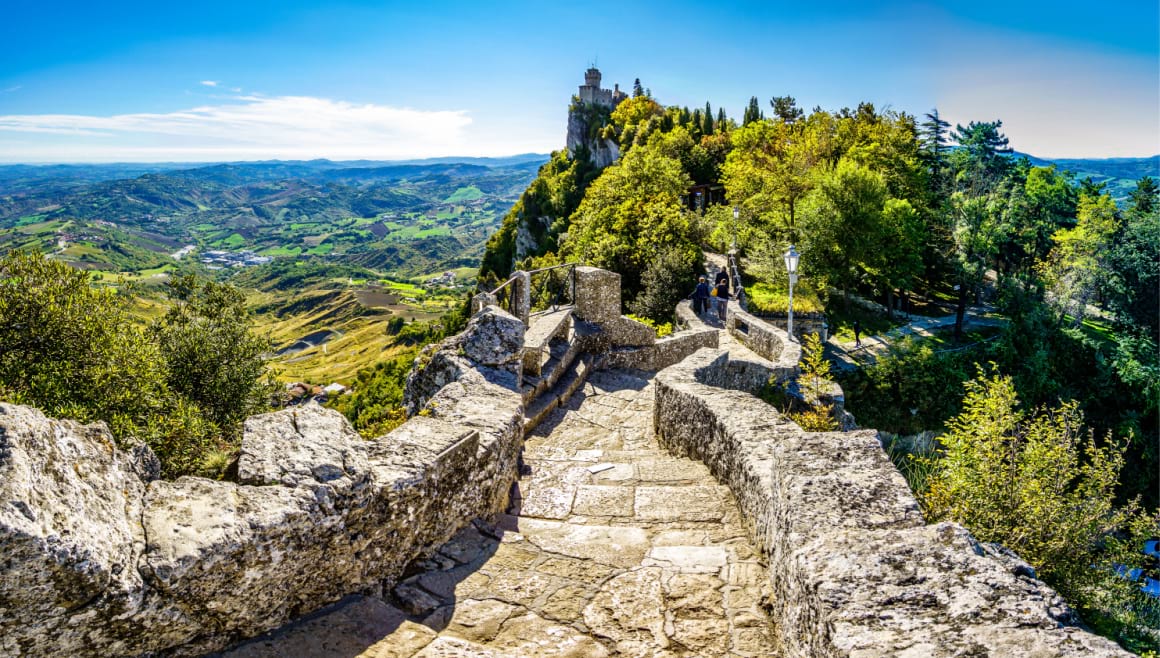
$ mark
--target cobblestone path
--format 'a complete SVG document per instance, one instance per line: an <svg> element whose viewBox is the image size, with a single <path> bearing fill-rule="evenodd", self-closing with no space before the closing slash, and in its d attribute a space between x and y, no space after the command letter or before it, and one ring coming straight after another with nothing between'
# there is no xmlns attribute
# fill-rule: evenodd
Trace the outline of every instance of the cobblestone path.
<svg viewBox="0 0 1160 658"><path fill-rule="evenodd" d="M427 658L458 656L775 656L763 603L768 591L766 571L744 533L732 495L698 462L673 457L658 447L652 433L653 389L646 373L608 371L594 373L566 407L556 410L525 440L525 472L513 496L512 509L495 527L477 524L462 531L394 590L393 606L369 597L236 650L232 656L310 655Z"/></svg>

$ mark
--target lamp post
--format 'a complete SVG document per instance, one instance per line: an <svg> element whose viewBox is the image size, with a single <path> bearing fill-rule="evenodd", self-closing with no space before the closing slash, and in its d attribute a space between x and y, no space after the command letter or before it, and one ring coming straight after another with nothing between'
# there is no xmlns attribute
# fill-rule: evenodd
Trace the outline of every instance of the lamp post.
<svg viewBox="0 0 1160 658"><path fill-rule="evenodd" d="M791 243L788 251L784 255L784 259L789 276L789 301L787 331L789 341L793 341L793 288L797 281L797 270L800 258L800 255Z"/></svg>
<svg viewBox="0 0 1160 658"><path fill-rule="evenodd" d="M733 222L732 227L732 244L731 253L735 255L737 251L737 223L739 219L739 207L735 205L732 209Z"/></svg>

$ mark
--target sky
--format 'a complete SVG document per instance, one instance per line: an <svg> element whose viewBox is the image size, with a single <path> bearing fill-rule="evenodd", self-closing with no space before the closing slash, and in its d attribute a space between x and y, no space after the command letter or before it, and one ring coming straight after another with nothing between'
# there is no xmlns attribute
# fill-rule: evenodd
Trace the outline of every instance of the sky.
<svg viewBox="0 0 1160 658"><path fill-rule="evenodd" d="M190 2L7 0L0 28L0 162L180 162L281 159L397 159L444 156L497 156L557 150L564 145L568 101L591 63L599 65L606 87L630 88L637 77L662 104L703 107L706 101L738 118L749 98L793 95L804 109L853 107L863 101L920 116L936 107L952 124L1000 119L1014 149L1042 157L1136 157L1160 154L1160 2L981 1L959 3L846 1L808 2L565 2L217 0Z"/></svg>

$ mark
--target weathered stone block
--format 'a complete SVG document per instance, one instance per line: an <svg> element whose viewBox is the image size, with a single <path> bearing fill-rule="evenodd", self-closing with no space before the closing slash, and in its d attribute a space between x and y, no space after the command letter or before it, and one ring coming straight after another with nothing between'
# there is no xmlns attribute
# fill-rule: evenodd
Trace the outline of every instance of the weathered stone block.
<svg viewBox="0 0 1160 658"><path fill-rule="evenodd" d="M576 279L576 295L575 312L576 316L586 321L600 324L613 322L621 316L621 295L620 274L588 266L577 266L575 275Z"/></svg>
<svg viewBox="0 0 1160 658"><path fill-rule="evenodd" d="M0 634L0 655L89 654L101 647L127 647L118 636L117 617L133 614L141 604L142 581L136 567L144 546L144 534L139 523L145 486L127 454L118 450L104 423L85 426L75 422L51 420L33 408L0 403ZM83 618L88 623L72 623Z"/></svg>

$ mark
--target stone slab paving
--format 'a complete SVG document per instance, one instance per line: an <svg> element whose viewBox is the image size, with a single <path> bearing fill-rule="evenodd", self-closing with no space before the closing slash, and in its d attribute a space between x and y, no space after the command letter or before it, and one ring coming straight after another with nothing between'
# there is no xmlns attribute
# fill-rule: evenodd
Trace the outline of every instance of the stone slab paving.
<svg viewBox="0 0 1160 658"><path fill-rule="evenodd" d="M566 406L557 410L527 437L524 453L525 471L513 492L511 509L493 525L478 522L462 531L383 598L359 596L328 611L234 650L232 658L283 656L359 656L391 658L558 656L580 657L777 656L765 607L769 593L766 570L748 541L732 496L699 462L673 457L659 448L652 434L653 389L646 372L596 372Z"/></svg>

